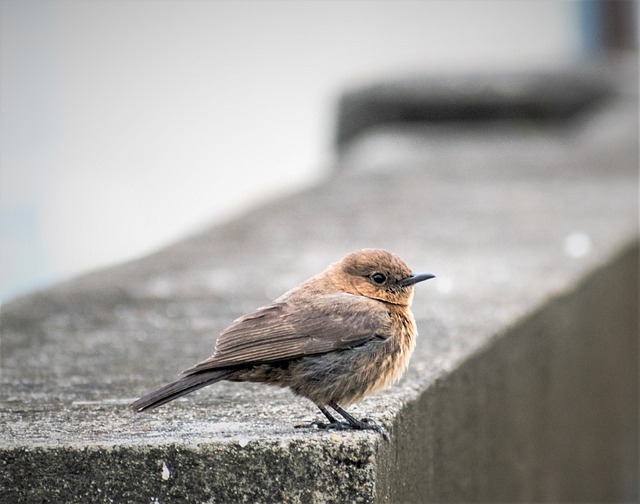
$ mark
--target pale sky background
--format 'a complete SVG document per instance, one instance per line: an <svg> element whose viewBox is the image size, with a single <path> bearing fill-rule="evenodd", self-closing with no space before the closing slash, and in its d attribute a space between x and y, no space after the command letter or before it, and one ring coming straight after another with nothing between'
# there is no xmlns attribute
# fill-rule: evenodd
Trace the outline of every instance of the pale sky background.
<svg viewBox="0 0 640 504"><path fill-rule="evenodd" d="M575 1L508 0L498 1L180 1L132 0L126 1L0 0L0 295L4 300L81 272L144 255L206 226L315 181L330 168L336 99L344 89L405 72L442 72L521 68L562 64L582 56L580 4Z"/></svg>

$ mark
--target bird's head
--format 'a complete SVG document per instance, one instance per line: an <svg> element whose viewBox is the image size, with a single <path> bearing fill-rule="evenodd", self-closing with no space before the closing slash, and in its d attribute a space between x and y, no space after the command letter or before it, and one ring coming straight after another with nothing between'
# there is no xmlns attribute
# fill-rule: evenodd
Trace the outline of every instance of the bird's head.
<svg viewBox="0 0 640 504"><path fill-rule="evenodd" d="M413 274L410 268L397 256L387 251L379 249L362 249L348 255L330 267L333 279L341 291L399 305L410 306L413 298L414 284L435 277L431 274Z"/></svg>

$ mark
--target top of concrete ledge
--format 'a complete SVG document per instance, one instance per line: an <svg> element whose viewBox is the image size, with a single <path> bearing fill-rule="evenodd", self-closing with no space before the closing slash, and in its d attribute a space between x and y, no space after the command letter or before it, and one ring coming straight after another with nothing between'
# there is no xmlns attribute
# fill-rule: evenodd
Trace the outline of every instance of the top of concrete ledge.
<svg viewBox="0 0 640 504"><path fill-rule="evenodd" d="M316 418L314 405L283 390L258 385L220 383L147 414L135 415L125 407L135 397L176 377L182 370L211 355L216 335L236 317L262 305L353 249L375 246L395 251L417 270L433 271L439 278L417 287L414 305L420 336L409 371L399 384L353 407L352 414L377 418L391 428L396 413L433 383L547 300L573 288L580 279L637 240L638 139L637 97L615 94L606 106L595 107L579 126L569 131L521 126L516 132L501 125L437 132L437 145L427 137L433 131L417 127L380 129L352 144L342 163L350 167L307 190L273 202L142 259L81 277L9 303L2 308L0 422L2 454L43 450L75 450L73 459L101 469L91 476L103 490L120 478L147 489L146 473L154 467L156 485L169 491L160 461L172 458L177 450L206 450L206 463L197 458L181 476L182 491L205 485L197 501L232 484L242 485L219 499L260 499L260 490L275 500L284 487L291 501L346 499L373 501L377 435L372 433L330 433L299 431L293 425ZM304 460L315 479L296 494L296 460ZM149 456L145 465L132 455L103 466L94 451L116 457L119 449ZM44 456L51 474L68 469L72 461ZM208 474L213 480L202 483L209 464L225 467L225 477ZM243 459L253 474L235 474L232 465ZM141 498L142 493L119 494L120 498ZM380 164L377 152L384 152L385 162Z"/></svg>

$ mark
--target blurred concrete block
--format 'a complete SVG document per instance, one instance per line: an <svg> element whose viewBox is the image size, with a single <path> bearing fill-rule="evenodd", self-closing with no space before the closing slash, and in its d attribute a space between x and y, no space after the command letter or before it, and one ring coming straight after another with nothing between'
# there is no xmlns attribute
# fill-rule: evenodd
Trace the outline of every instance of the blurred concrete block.
<svg viewBox="0 0 640 504"><path fill-rule="evenodd" d="M611 94L613 87L604 68L591 65L569 69L494 74L426 75L416 75L390 79L344 93L338 104L336 143L339 149L358 135L376 126L396 123L434 123L512 120L535 121L560 121L567 120Z"/></svg>

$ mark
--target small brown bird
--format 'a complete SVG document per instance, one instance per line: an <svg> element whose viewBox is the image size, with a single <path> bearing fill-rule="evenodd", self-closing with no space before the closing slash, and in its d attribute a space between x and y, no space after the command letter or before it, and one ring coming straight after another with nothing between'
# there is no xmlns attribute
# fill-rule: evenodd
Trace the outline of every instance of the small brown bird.
<svg viewBox="0 0 640 504"><path fill-rule="evenodd" d="M383 429L368 419L357 420L341 407L351 404L397 380L406 369L415 346L417 330L410 308L414 293L414 284L435 277L430 274L413 274L407 265L394 254L380 249L364 249L348 255L322 272L282 295L272 303L238 319L218 336L213 356L185 371L179 380L150 393L131 404L130 408L138 412L154 408L203 387L221 380L257 382L289 388L296 394L308 398L316 404L330 423L314 422L306 426L336 429L371 429L386 434ZM347 421L340 422L328 411L329 406Z"/></svg>

